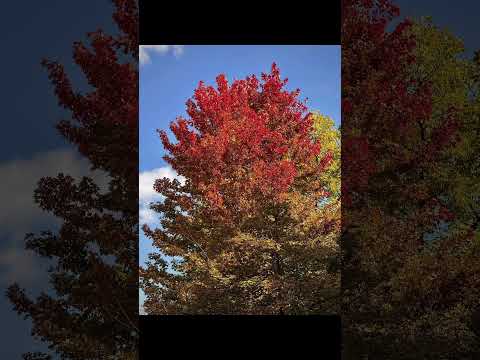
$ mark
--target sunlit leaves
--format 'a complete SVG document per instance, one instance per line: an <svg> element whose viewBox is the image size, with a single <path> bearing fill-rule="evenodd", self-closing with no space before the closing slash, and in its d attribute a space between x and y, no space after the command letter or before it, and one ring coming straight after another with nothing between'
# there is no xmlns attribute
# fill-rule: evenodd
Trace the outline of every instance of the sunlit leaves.
<svg viewBox="0 0 480 360"><path fill-rule="evenodd" d="M339 272L327 270L338 249L339 213L339 134L331 120L319 115L312 115L298 98L299 90L291 92L285 90L286 79L281 79L278 67L274 63L269 74L262 74L260 81L254 75L229 84L224 75L218 75L216 88L200 82L192 98L186 102L188 118L178 118L169 126L177 141L173 143L164 130L159 135L168 154L165 159L186 180L184 186L165 179L156 182L156 190L166 197L152 208L162 214L162 228L154 231L144 228L161 254L179 256L183 261L174 267L180 274L174 277L162 267L162 261L153 259L142 272L141 280L147 297L145 308L151 314L180 313L273 314L284 313L318 313L338 310ZM324 206L317 206L326 197L332 201ZM151 287L149 279L154 280L159 286ZM318 296L327 289L330 296Z"/></svg>

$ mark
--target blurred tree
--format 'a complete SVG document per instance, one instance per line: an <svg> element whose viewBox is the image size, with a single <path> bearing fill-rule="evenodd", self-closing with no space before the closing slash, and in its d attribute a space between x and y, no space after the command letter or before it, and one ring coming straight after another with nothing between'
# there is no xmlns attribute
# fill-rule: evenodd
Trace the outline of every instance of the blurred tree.
<svg viewBox="0 0 480 360"><path fill-rule="evenodd" d="M457 169L467 146L461 142L473 137L465 133L465 114L470 111L469 65L457 56L462 49L461 43L450 35L433 27L428 21L415 23L405 20L390 31L386 29L400 10L387 1L344 0L343 4L342 42L342 292L345 333L345 354L347 359L371 358L394 359L432 359L471 358L477 353L476 340L468 325L473 304L478 297L475 272L478 267L478 246L472 246L470 233L455 225L461 209L466 209L464 198L475 201L461 189L460 184L465 182L475 188L471 174L464 176Z"/></svg>
<svg viewBox="0 0 480 360"><path fill-rule="evenodd" d="M26 238L27 248L53 261L50 271L52 290L32 300L18 284L11 285L7 294L17 312L33 320L32 335L48 343L51 350L63 359L137 359L138 333L138 246L138 43L137 35L138 17L137 1L133 0L113 0L116 7L114 19L122 32L113 38L99 30L89 34L90 47L79 42L74 44L74 60L84 73L93 90L83 95L74 91L61 65L47 60L43 61L56 92L60 105L71 111L74 121L60 121L58 128L62 135L78 147L79 151L91 162L92 168L104 171L109 177L108 189L101 189L92 178L84 177L78 182L68 175L61 174L53 178L42 178L35 192L35 200L41 208L52 213L64 221L57 235L47 230L39 235L29 234ZM25 354L25 359L49 359L50 354Z"/></svg>

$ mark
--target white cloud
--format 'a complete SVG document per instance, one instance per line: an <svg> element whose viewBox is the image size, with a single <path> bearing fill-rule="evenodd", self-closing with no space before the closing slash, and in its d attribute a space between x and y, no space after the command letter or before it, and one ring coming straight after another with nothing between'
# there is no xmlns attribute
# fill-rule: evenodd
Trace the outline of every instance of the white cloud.
<svg viewBox="0 0 480 360"><path fill-rule="evenodd" d="M145 295L142 289L139 289L139 314L142 315L147 315L145 310L144 307Z"/></svg>
<svg viewBox="0 0 480 360"><path fill-rule="evenodd" d="M140 64L147 64L151 62L151 54L154 53L165 54L169 52L173 53L174 56L178 57L182 55L184 51L184 45L139 45L139 56Z"/></svg>
<svg viewBox="0 0 480 360"><path fill-rule="evenodd" d="M92 175L90 171L90 165L87 159L80 157L74 149L60 149L37 154L29 159L14 160L0 164L0 177L2 180L2 185L0 188L0 197L5 207L5 211L0 211L0 226L4 232L15 232L19 230L28 230L28 226L37 224L53 218L53 216L43 211L34 203L33 196L34 191L40 178L50 176L55 176L59 173L63 173L77 179L85 175ZM96 180L100 180L99 176L101 172L96 172L93 176Z"/></svg>
<svg viewBox="0 0 480 360"><path fill-rule="evenodd" d="M176 179L183 185L185 182L185 178L178 175L170 166L166 166L139 173L139 225L142 226L147 223L150 227L155 227L159 226L159 214L149 208L151 202L163 201L163 196L155 191L153 187L156 180L161 178ZM140 289L139 292L139 311L140 315L147 315L143 306L145 299L145 293ZM145 246L150 246L146 243L142 245L144 240L140 236L140 254L142 259L142 255L145 251Z"/></svg>
<svg viewBox="0 0 480 360"><path fill-rule="evenodd" d="M173 52L176 57L177 55L177 57L182 55L184 51L184 45L173 45Z"/></svg>
<svg viewBox="0 0 480 360"><path fill-rule="evenodd" d="M185 179L177 174L171 167L166 166L139 173L139 225L148 224L153 225L157 220L159 215L151 210L149 207L150 203L162 200L162 196L155 191L153 187L155 180L163 178L176 179L183 183Z"/></svg>
<svg viewBox="0 0 480 360"><path fill-rule="evenodd" d="M0 190L0 196L2 203L0 210L1 245L0 250L0 266L2 270L0 278L0 283L13 280L34 281L38 280L39 272L33 270L38 264L37 256L31 252L27 252L24 247L24 238L26 233L49 229L53 230L60 224L59 220L50 213L44 211L38 207L33 198L34 191L40 178L50 176L56 176L59 172L77 179L86 175L91 176L102 188L106 182L106 176L100 172L91 173L89 161L80 157L74 149L59 149L37 154L29 159L12 160L0 164L0 176L2 183Z"/></svg>

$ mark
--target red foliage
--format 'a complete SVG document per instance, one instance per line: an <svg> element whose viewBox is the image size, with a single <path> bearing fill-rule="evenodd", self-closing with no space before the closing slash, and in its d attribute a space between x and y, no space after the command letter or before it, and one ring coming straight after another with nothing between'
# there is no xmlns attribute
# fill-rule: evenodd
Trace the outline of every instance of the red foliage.
<svg viewBox="0 0 480 360"><path fill-rule="evenodd" d="M432 117L432 96L429 81L411 78L410 67L414 61L415 38L407 31L411 25L410 21L404 20L391 31L387 31L387 27L399 13L399 9L386 0L342 0L342 151L342 190L344 205L348 205L352 192L363 193L372 176L384 170L403 172L403 169L425 166L439 155L454 139L457 126L453 109L441 126L434 128L430 137L423 136L414 146L414 152L407 148L423 129L418 128Z"/></svg>
<svg viewBox="0 0 480 360"><path fill-rule="evenodd" d="M223 74L216 78L217 88L200 83L193 97L186 102L189 119L178 118L170 127L178 141L175 145L170 142L165 131L159 131L162 141L169 154L164 159L181 175L188 179L192 187L199 190L216 210L226 216L232 211L247 211L244 203L246 199L257 199L249 207L265 203L266 199L277 201L288 191L303 168L319 154L320 146L311 139L311 118L305 106L298 100L299 90L290 92L284 89L287 79L282 80L277 66L273 63L270 74L262 74L262 83L254 75L242 80L235 80L230 86ZM329 162L328 156L319 164L320 168L327 166Z"/></svg>

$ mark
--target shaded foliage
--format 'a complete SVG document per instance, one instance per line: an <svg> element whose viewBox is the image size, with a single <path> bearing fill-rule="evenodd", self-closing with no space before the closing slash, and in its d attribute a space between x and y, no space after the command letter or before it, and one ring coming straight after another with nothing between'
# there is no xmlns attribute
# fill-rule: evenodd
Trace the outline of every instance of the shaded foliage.
<svg viewBox="0 0 480 360"><path fill-rule="evenodd" d="M468 157L471 165L477 158L470 149L471 142L475 141L466 126L472 119L473 104L470 65L457 56L463 49L460 41L426 21L403 21L391 31L386 30L392 20L400 13L389 1L367 1L345 0L343 4L342 42L342 167L342 298L345 332L344 352L347 359L371 358L394 359L469 359L478 356L478 339L472 331L472 313L478 302L478 244L472 222L471 206L477 206L474 174L461 165Z"/></svg>
<svg viewBox="0 0 480 360"><path fill-rule="evenodd" d="M80 42L75 43L73 49L74 62L82 69L93 91L83 94L75 92L61 64L46 60L42 62L55 89L60 105L72 113L72 121L61 121L57 127L61 134L78 147L79 152L90 161L92 170L100 170L108 175L108 185L104 190L89 176L77 181L65 174L41 179L35 192L35 200L41 208L52 213L63 221L59 232L44 231L40 234L29 234L26 238L26 247L51 260L50 279L53 289L42 293L35 300L29 297L26 290L15 284L10 287L7 294L17 312L33 321L32 335L48 343L52 352L64 359L132 359L137 357L138 331L138 299L138 71L137 67L138 55L138 8L135 0L113 0L116 7L114 19L122 32L114 37L99 31L88 34L90 43L86 45ZM24 359L49 359L49 354L32 353L24 355Z"/></svg>

